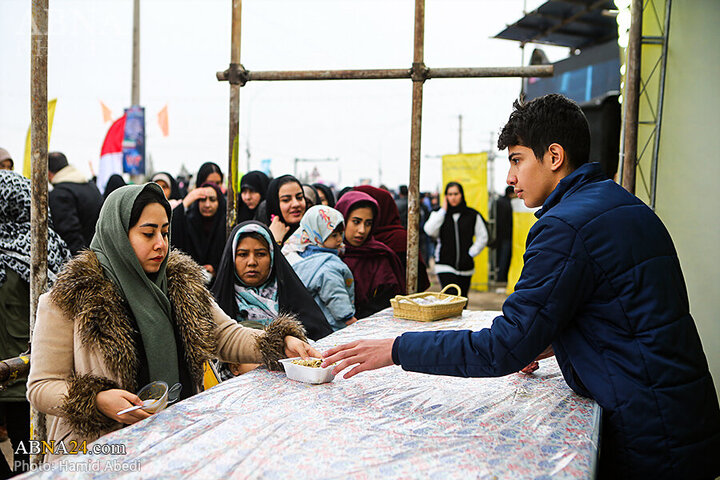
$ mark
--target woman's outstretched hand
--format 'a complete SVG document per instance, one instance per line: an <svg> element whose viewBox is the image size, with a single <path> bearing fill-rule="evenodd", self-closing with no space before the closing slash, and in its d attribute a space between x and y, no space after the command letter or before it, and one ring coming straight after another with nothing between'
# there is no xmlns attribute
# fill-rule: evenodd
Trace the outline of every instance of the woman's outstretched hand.
<svg viewBox="0 0 720 480"><path fill-rule="evenodd" d="M307 343L293 336L287 336L284 338L285 346L285 355L289 358L296 357L300 357L307 360L309 357L322 358L321 354Z"/></svg>
<svg viewBox="0 0 720 480"><path fill-rule="evenodd" d="M142 405L143 401L135 394L125 390L119 389L112 389L99 392L96 396L96 408L105 416L121 423L128 424L133 424L141 420L148 418L151 414L141 409L137 409L119 416L118 417L117 412L136 405Z"/></svg>
<svg viewBox="0 0 720 480"><path fill-rule="evenodd" d="M337 366L333 369L333 374L337 375L343 370L352 365L356 365L342 377L347 379L361 372L380 368L393 365L392 354L392 349L395 339L382 339L380 340L360 340L332 348L323 354L324 360L321 366L326 367L334 363L339 362Z"/></svg>

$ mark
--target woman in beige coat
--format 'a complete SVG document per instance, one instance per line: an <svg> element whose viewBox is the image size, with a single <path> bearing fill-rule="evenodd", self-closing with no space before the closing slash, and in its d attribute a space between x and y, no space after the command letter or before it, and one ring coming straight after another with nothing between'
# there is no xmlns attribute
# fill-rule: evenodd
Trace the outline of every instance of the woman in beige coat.
<svg viewBox="0 0 720 480"><path fill-rule="evenodd" d="M286 356L320 356L306 343L302 326L292 318L280 316L262 331L242 327L220 310L205 287L202 268L178 251L168 252L170 208L159 186L149 183L144 185L122 187L111 194L103 206L90 249L81 253L66 265L50 292L40 297L32 345L32 358L28 384L28 399L37 410L49 415L48 440L63 441L66 448L90 442L111 431L147 418L150 414L140 409L119 416L117 412L142 402L133 392L151 381L162 380L170 385L182 383L181 400L201 391L203 383L203 363L212 358L235 363L262 363L271 368L279 368L277 360Z"/></svg>

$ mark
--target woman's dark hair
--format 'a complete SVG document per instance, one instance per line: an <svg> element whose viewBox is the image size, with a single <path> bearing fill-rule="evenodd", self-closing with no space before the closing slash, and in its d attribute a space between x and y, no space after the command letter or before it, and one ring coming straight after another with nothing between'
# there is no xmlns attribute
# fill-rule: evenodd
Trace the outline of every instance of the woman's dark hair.
<svg viewBox="0 0 720 480"><path fill-rule="evenodd" d="M462 186L462 185L457 182L452 181L447 184L444 191L444 193L446 196L450 187L454 187L458 188L459 191L463 198L464 200L464 190Z"/></svg>
<svg viewBox="0 0 720 480"><path fill-rule="evenodd" d="M134 227L138 222L143 210L146 206L154 203L158 203L165 209L169 223L171 218L171 207L159 185L155 184L147 184L135 200L131 212L129 224L129 228ZM150 185L154 185L158 188L154 188Z"/></svg>
<svg viewBox="0 0 720 480"><path fill-rule="evenodd" d="M248 232L240 235L238 239L238 244L239 244L241 240L247 237L253 238L259 241L269 250L270 250L271 246L269 245L267 240L263 235L258 232Z"/></svg>
<svg viewBox="0 0 720 480"><path fill-rule="evenodd" d="M348 211L346 218L350 217L354 211L360 208L370 208L373 213L373 220L377 217L378 213L376 204L368 200L360 200L352 205Z"/></svg>
<svg viewBox="0 0 720 480"><path fill-rule="evenodd" d="M497 145L500 150L514 146L522 146L532 149L535 156L541 161L549 146L553 143L561 145L567 153L568 163L573 170L588 162L590 149L590 133L587 119L578 105L570 99L558 94L550 94L535 99L526 103L521 99L513 102L513 110L508 121L501 131Z"/></svg>
<svg viewBox="0 0 720 480"><path fill-rule="evenodd" d="M200 166L196 179L196 187L203 185L206 181L208 176L213 173L218 173L221 178L221 183L224 178L224 176L219 166L212 162L207 162Z"/></svg>

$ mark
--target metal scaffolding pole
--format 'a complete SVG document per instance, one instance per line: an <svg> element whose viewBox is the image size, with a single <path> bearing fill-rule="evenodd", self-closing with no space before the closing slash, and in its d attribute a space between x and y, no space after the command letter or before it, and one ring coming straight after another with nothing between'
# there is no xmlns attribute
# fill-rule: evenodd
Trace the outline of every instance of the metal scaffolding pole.
<svg viewBox="0 0 720 480"><path fill-rule="evenodd" d="M31 185L32 190L31 201L31 236L33 240L31 248L30 295L30 314L29 325L30 339L32 339L39 296L46 290L47 284L48 173L47 166L48 147L47 61L48 55L48 0L33 0L32 5L31 48ZM45 415L31 408L31 440L44 440L46 436L45 427ZM38 455L31 455L31 462L38 465L41 459Z"/></svg>
<svg viewBox="0 0 720 480"><path fill-rule="evenodd" d="M412 72L412 106L411 129L410 166L408 189L408 227L406 281L408 294L415 293L417 289L419 245L419 186L421 151L423 85L426 78L427 69L424 63L424 16L425 4L424 0L415 0L414 49Z"/></svg>
<svg viewBox="0 0 720 480"><path fill-rule="evenodd" d="M248 71L240 63L240 20L241 0L233 0L233 30L231 60L229 68L215 74L218 81L227 81L231 84L230 107L230 159L229 164L230 178L237 167L237 159L233 157L233 151L236 147L239 128L239 89L249 81L333 80L411 79L413 83L408 213L408 234L406 279L408 293L414 293L417 288L419 248L419 183L423 85L425 80L433 78L489 78L512 77L548 77L553 75L553 65L545 65L518 67L462 68L427 68L424 63L424 0L415 0L414 52L412 68L408 69L307 70L293 71ZM236 216L234 185L228 185L228 233L234 225Z"/></svg>
<svg viewBox="0 0 720 480"><path fill-rule="evenodd" d="M635 194L635 187L637 156L638 124L641 58L642 24L642 13L643 9L642 0L632 0L631 9L631 23L629 33L628 48L627 71L624 100L625 107L624 122L625 127L624 136L624 154L622 174L622 186L631 193Z"/></svg>
<svg viewBox="0 0 720 480"><path fill-rule="evenodd" d="M670 24L672 0L666 0L665 18L662 43L662 63L660 73L660 82L658 96L658 103L656 123L651 170L651 183L650 206L654 211L656 206L657 178L660 144L665 86Z"/></svg>
<svg viewBox="0 0 720 480"><path fill-rule="evenodd" d="M227 204L226 235L229 235L236 222L237 215L236 208L236 194L235 190L238 172L239 128L240 87L245 83L241 84L238 73L243 68L240 63L241 43L241 22L242 0L232 0L231 53L230 66L227 72L230 85L229 106L229 128L228 161Z"/></svg>

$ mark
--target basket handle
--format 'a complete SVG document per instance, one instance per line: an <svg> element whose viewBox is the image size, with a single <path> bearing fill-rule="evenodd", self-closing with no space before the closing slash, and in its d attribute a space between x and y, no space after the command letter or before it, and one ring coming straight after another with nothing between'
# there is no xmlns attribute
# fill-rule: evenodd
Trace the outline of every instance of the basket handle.
<svg viewBox="0 0 720 480"><path fill-rule="evenodd" d="M407 296L398 295L394 298L399 302L401 300L405 300L417 306L421 306L411 298L410 298Z"/></svg>
<svg viewBox="0 0 720 480"><path fill-rule="evenodd" d="M461 295L461 291L460 287L456 284L448 284L439 292L445 294L447 289L451 288L455 288L457 292L457 293L454 295L459 296Z"/></svg>

